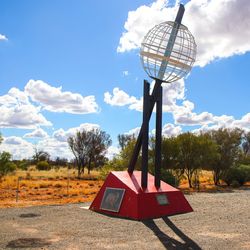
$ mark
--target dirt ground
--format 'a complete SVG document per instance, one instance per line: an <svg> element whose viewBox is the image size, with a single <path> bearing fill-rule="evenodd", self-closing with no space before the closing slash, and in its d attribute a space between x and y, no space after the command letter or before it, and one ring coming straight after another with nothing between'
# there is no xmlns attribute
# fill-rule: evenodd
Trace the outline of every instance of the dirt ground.
<svg viewBox="0 0 250 250"><path fill-rule="evenodd" d="M195 193L185 196L193 207L194 212L186 214L167 217L159 219L142 221L136 221L111 217L84 209L88 204L84 203L60 205L7 208L0 209L0 249L67 249L71 250L78 249L189 249L228 249L233 250L246 249L250 249L250 191L247 187L245 190L236 190L227 192L205 193L207 192Z"/></svg>

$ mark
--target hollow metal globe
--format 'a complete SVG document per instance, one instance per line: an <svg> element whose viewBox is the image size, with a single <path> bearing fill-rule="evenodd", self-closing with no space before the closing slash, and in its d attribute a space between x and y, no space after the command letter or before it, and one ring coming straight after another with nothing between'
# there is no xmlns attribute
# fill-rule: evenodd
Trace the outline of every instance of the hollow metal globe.
<svg viewBox="0 0 250 250"><path fill-rule="evenodd" d="M148 32L145 37L141 45L140 56L142 65L148 76L154 79L159 79L165 82L172 82L182 78L186 76L190 71L195 61L197 47L193 36L186 26L179 24L178 31L174 33L177 35L173 38L171 34L173 34L173 29L177 29L175 23L170 21L167 21L157 25ZM172 51L168 51L170 46ZM165 67L161 67L164 63Z"/></svg>

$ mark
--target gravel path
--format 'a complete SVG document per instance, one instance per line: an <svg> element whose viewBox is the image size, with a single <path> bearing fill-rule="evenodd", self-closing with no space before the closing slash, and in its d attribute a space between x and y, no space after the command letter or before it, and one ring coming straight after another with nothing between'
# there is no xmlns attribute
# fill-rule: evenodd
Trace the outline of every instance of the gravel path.
<svg viewBox="0 0 250 250"><path fill-rule="evenodd" d="M143 222L113 218L81 208L87 204L74 204L58 206L44 206L24 208L16 208L0 209L0 249L67 249L71 250L78 249L155 249L226 249L231 250L250 249L250 190L239 190L229 193L197 193L186 196L195 211L192 213L168 217L162 219L148 220Z"/></svg>

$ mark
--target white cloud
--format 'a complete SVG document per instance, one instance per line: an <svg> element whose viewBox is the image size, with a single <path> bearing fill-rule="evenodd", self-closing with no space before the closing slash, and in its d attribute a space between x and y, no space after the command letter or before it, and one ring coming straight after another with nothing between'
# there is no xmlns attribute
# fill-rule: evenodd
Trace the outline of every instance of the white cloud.
<svg viewBox="0 0 250 250"><path fill-rule="evenodd" d="M69 160L73 158L73 155L69 148L68 143L66 142L59 141L55 138L45 138L37 143L36 147L40 150L43 150L49 153L52 159L54 159L57 157L65 158L69 159Z"/></svg>
<svg viewBox="0 0 250 250"><path fill-rule="evenodd" d="M198 50L197 53L197 61L195 65L204 66L215 59L220 58L226 58L238 54L242 54L250 50L250 25L250 6L248 0L234 1L236 0L190 0L185 6L186 11L185 12L182 23L187 26L193 34L196 40ZM125 30L122 35L117 50L119 52L123 52L138 48L139 48L143 38L149 29L162 22L168 20L174 20L176 14L178 9L178 0L174 7L168 7L168 0L158 0L148 6L143 5L133 11L129 11L127 20L124 26Z"/></svg>
<svg viewBox="0 0 250 250"><path fill-rule="evenodd" d="M4 127L25 128L36 128L37 125L44 126L51 126L52 124L48 121L46 119L40 112L40 108L33 105L29 102L28 97L25 93L16 88L11 88L7 94L0 97L0 110L1 114L0 121L0 127Z"/></svg>
<svg viewBox="0 0 250 250"><path fill-rule="evenodd" d="M173 137L177 136L182 133L182 128L180 126L176 126L172 124L168 123L166 124L162 127L162 136L165 137L170 138L168 137ZM154 137L155 135L156 129L153 129L151 133Z"/></svg>
<svg viewBox="0 0 250 250"><path fill-rule="evenodd" d="M174 137L179 135L182 131L182 130L180 126L175 126L172 124L168 123L164 125L162 129L162 135L166 137Z"/></svg>
<svg viewBox="0 0 250 250"><path fill-rule="evenodd" d="M187 125L202 125L212 123L214 122L214 118L212 114L208 112L203 112L199 114L192 112L194 108L194 104L191 102L187 100L185 101L183 101L182 106L176 106L175 110L173 112L174 119L176 124Z"/></svg>
<svg viewBox="0 0 250 250"><path fill-rule="evenodd" d="M162 84L163 88L163 112L170 112L176 109L176 101L185 99L185 84L183 79L181 79L173 83L164 83ZM143 98L138 99L135 97L130 95L124 91L119 89L118 87L117 87L113 89L113 95L108 92L107 91L104 95L104 101L109 104L113 106L124 106L128 105L129 109L134 110L141 112L142 112L143 108ZM150 86L152 92L153 87L155 82L153 80Z"/></svg>
<svg viewBox="0 0 250 250"><path fill-rule="evenodd" d="M141 127L138 127L134 128L130 130L129 131L124 133L125 135L129 135L137 137L139 134Z"/></svg>
<svg viewBox="0 0 250 250"><path fill-rule="evenodd" d="M113 106L123 106L136 103L138 101L135 96L130 96L125 92L116 87L116 88L113 89L113 95L108 92L105 92L104 95L104 101L109 104Z"/></svg>
<svg viewBox="0 0 250 250"><path fill-rule="evenodd" d="M89 131L93 129L100 129L100 126L98 124L84 123L78 127L74 127L69 129L65 131L65 130L61 128L57 130L53 133L53 137L57 140L61 142L67 142L68 137L71 136L76 135L74 134L78 131L82 131L84 130Z"/></svg>
<svg viewBox="0 0 250 250"><path fill-rule="evenodd" d="M73 93L68 91L64 92L62 91L62 87L57 88L50 85L40 80L34 81L36 80L29 80L25 87L25 93L30 96L33 101L40 103L43 107L45 109L52 112L65 112L75 114L81 114L96 113L98 110L98 106L95 101L95 97L93 95L84 97L77 93Z"/></svg>
<svg viewBox="0 0 250 250"><path fill-rule="evenodd" d="M28 97L25 93L16 88L11 88L7 94L0 97L0 114L1 112L0 121L0 127L4 127L6 128L10 127L15 128L23 128L30 129L35 128L38 126L49 126L53 125L40 113L40 107L36 107L29 102Z"/></svg>
<svg viewBox="0 0 250 250"><path fill-rule="evenodd" d="M43 138L48 137L47 131L46 133L43 129L40 128L38 128L33 131L29 133L27 133L22 137L27 138Z"/></svg>
<svg viewBox="0 0 250 250"><path fill-rule="evenodd" d="M7 41L8 39L5 35L1 34L0 35L0 41L3 40Z"/></svg>
<svg viewBox="0 0 250 250"><path fill-rule="evenodd" d="M114 146L110 146L107 151L106 156L107 158L111 160L112 159L120 153L120 149L119 148Z"/></svg>
<svg viewBox="0 0 250 250"><path fill-rule="evenodd" d="M0 151L6 151L10 153L11 153L13 159L24 159L31 158L34 153L34 148L33 144L26 141L19 137L13 136L9 137L4 137L4 139L1 145L0 146Z"/></svg>

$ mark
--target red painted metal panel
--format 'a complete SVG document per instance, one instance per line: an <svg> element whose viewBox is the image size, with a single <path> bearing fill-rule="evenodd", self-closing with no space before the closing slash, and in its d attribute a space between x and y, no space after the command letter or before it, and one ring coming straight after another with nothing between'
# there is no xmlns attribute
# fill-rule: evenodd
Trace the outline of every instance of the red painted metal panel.
<svg viewBox="0 0 250 250"><path fill-rule="evenodd" d="M111 172L108 176L99 192L90 207L91 210L102 213L119 217L123 217L128 218L139 220L155 218L171 215L192 212L193 210L185 198L182 192L179 190L162 181L161 182L161 186L158 190L154 185L154 176L148 173L148 185L147 189L143 189L140 187L141 179L141 171L134 171L131 175L126 171L118 171L116 172ZM125 191L122 202L120 208L118 212L113 212L105 210L100 208L104 193L106 188L114 188L125 189ZM164 194L167 198L168 204L164 205L160 205L157 200L156 196L160 194Z"/></svg>

